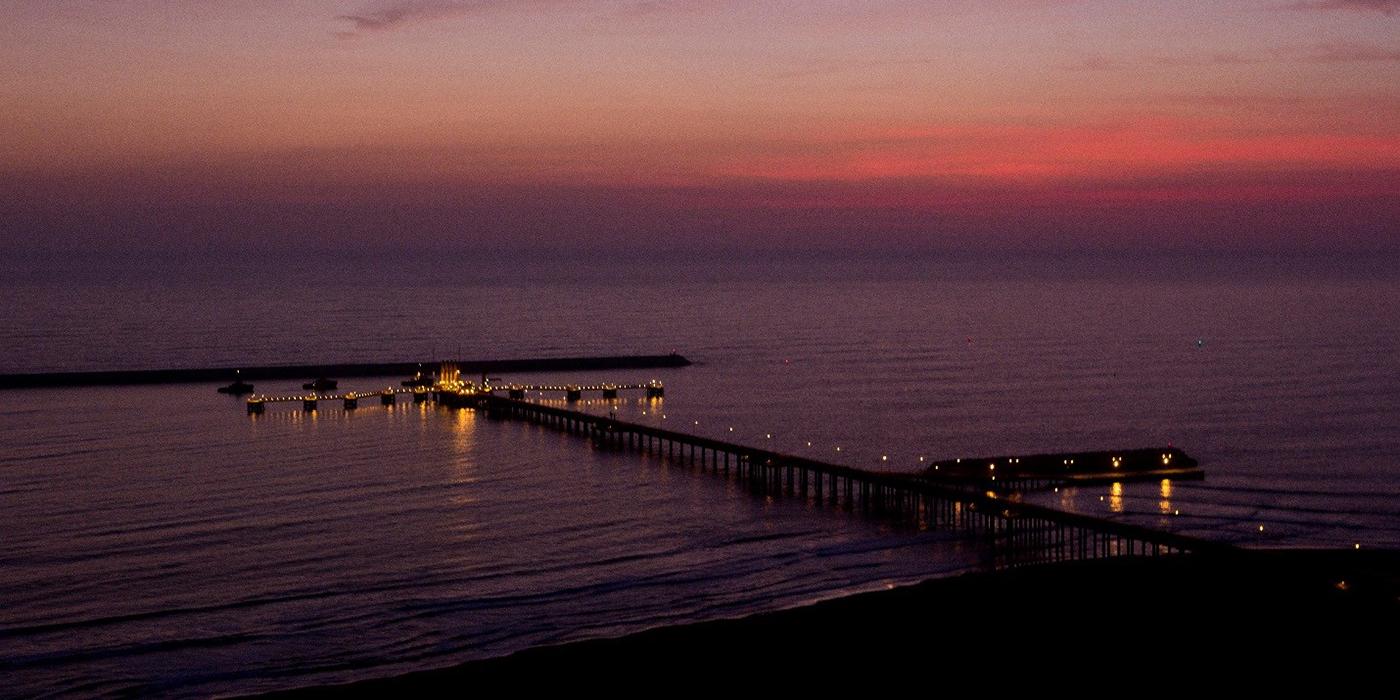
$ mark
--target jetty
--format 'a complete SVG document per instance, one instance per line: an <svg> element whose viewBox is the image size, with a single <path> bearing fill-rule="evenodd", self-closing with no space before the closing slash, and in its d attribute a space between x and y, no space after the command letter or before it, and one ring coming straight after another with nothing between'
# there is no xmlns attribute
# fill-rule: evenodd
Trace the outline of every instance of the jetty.
<svg viewBox="0 0 1400 700"><path fill-rule="evenodd" d="M437 366L439 361L418 362L339 363L238 367L0 374L0 389L227 382L237 378L244 381L275 380L304 380L311 377L373 377L413 375L427 365ZM490 360L453 360L453 364L468 374L567 372L608 370L674 368L688 366L692 362L677 353L660 355L638 355Z"/></svg>
<svg viewBox="0 0 1400 700"><path fill-rule="evenodd" d="M764 497L792 497L817 505L869 514L917 528L944 528L965 531L994 543L998 566L1008 567L1049 562L1128 556L1155 556L1184 553L1223 555L1240 551L1232 545L1022 502L1018 494L987 487L979 481L956 481L930 475L934 468L914 473L866 470L815 459L581 411L524 399L527 391L562 392L573 401L585 390L608 392L631 389L646 391L649 399L660 401L665 389L659 381L627 385L492 385L461 380L458 368L448 366L433 388L391 389L368 395L249 397L248 413L260 415L269 403L302 401L305 410L315 410L315 402L338 397L350 409L363 396L378 395L385 404L402 394L451 408L479 411L489 419L526 421L587 439L597 448L648 453L697 468L701 472L738 480ZM1183 464L1195 462L1176 448L1143 452ZM1033 462L1071 457L1039 454Z"/></svg>
<svg viewBox="0 0 1400 700"><path fill-rule="evenodd" d="M300 402L305 411L316 411L321 401L340 402L346 410L357 409L361 399L378 399L381 405L395 405L399 396L409 396L414 403L422 403L432 399L448 402L451 396L464 391L466 387L455 389L445 389L440 385L432 389L424 387L404 388L388 387L380 391L329 393L311 392L306 394L252 395L246 401L248 414L261 414L268 404ZM598 392L603 399L617 399L622 391L637 390L644 391L647 398L658 398L664 396L664 384L657 379L648 382L635 384L545 385L512 384L485 391L505 390L511 399L523 399L527 393L532 392L542 395L551 394L562 394L566 400L572 402L581 400L584 392ZM472 383L472 387L485 386Z"/></svg>
<svg viewBox="0 0 1400 700"><path fill-rule="evenodd" d="M918 528L946 528L966 531L996 542L1000 564L1007 566L1120 556L1154 556L1179 553L1220 554L1237 551L1232 545L1022 502L1015 495L934 480L918 473L865 470L809 458L559 407L500 396L488 391L440 395L443 405L481 410L488 418L522 420L587 438L601 448L647 452L688 464L704 472L739 479L760 495L803 499L826 506L875 515Z"/></svg>

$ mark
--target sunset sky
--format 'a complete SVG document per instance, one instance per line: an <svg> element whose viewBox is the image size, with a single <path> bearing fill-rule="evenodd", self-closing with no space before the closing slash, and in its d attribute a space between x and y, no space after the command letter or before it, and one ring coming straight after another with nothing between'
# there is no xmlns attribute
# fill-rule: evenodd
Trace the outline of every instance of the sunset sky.
<svg viewBox="0 0 1400 700"><path fill-rule="evenodd" d="M1023 249L1400 250L1400 0L1224 0L1215 2L702 0L214 0L196 3L149 0L7 0L0 8L0 249L613 249Z"/></svg>

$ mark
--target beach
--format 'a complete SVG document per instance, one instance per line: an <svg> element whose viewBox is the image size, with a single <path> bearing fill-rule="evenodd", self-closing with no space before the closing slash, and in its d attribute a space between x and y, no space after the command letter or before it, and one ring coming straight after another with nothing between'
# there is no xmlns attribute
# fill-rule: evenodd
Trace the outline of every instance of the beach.
<svg viewBox="0 0 1400 700"><path fill-rule="evenodd" d="M282 697L448 694L487 683L551 685L565 678L591 683L614 683L624 687L659 673L675 673L706 686L718 682L710 673L767 668L784 675L796 669L811 683L810 674L879 665L882 677L906 680L920 677L931 663L954 664L959 671L1050 667L1095 673L1105 665L1119 669L1167 664L1185 674L1229 666L1234 676L1250 669L1241 658L1309 658L1314 666L1301 670L1317 673L1394 654L1393 636L1400 614L1400 552L1284 550L1242 553L1226 559L1191 556L1097 560L970 574L828 600L801 607L740 618L655 628L627 636L536 648L443 669L343 685L306 688ZM1379 669L1363 666L1351 670L1365 674Z"/></svg>

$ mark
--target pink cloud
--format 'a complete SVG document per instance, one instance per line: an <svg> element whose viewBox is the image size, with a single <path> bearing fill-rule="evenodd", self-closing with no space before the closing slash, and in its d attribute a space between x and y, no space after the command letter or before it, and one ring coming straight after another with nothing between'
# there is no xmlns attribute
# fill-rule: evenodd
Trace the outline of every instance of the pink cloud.
<svg viewBox="0 0 1400 700"><path fill-rule="evenodd" d="M1334 10L1373 11L1389 15L1393 15L1400 11L1400 0L1309 0L1288 5L1288 9L1311 10Z"/></svg>

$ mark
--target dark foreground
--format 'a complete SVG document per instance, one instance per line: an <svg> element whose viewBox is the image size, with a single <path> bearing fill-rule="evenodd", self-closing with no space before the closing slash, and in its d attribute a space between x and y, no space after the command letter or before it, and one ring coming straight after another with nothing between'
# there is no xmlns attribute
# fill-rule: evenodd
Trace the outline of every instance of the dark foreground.
<svg viewBox="0 0 1400 700"><path fill-rule="evenodd" d="M849 685L853 673L869 682L933 682L932 672L969 680L968 672L1012 674L982 678L993 687L1034 670L1069 671L1090 679L1104 674L1179 677L1213 669L1235 677L1277 681L1295 676L1317 677L1344 685L1351 679L1389 673L1400 644L1400 552L1279 552L1251 552L1233 559L1175 557L1090 561L969 575L821 602L810 606L748 617L652 629L623 637L528 649L506 657L341 686L310 688L290 693L297 696L462 695L479 688L550 686L580 682L592 687L639 687L661 674L673 684L724 687L741 671L746 680L769 686L794 682L802 686Z"/></svg>

